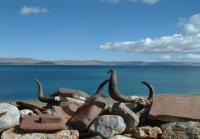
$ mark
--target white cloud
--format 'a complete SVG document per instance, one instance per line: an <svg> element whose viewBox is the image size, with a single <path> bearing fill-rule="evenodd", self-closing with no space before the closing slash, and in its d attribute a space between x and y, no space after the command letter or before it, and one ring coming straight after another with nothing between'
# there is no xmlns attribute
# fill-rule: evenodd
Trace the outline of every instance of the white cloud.
<svg viewBox="0 0 200 139"><path fill-rule="evenodd" d="M165 60L170 60L171 59L171 55L167 54L162 54L160 57L160 59Z"/></svg>
<svg viewBox="0 0 200 139"><path fill-rule="evenodd" d="M160 0L100 0L104 2L118 3L123 1L134 2L138 2L143 3L148 5L152 5L158 2Z"/></svg>
<svg viewBox="0 0 200 139"><path fill-rule="evenodd" d="M22 7L22 9L20 10L20 14L24 15L35 14L43 13L47 13L47 8L35 7L31 7L26 6Z"/></svg>
<svg viewBox="0 0 200 139"><path fill-rule="evenodd" d="M122 0L102 0L100 1L106 2L117 3L121 1Z"/></svg>
<svg viewBox="0 0 200 139"><path fill-rule="evenodd" d="M152 5L158 2L160 0L130 0L128 1L136 2L140 2L145 4Z"/></svg>
<svg viewBox="0 0 200 139"><path fill-rule="evenodd" d="M153 53L179 53L179 52L183 53L196 52L200 52L200 34L196 34L191 36L179 34L173 34L175 35L167 36L163 36L159 38L152 39L150 38L146 38L138 41L134 41L116 42L108 42L100 46L101 49L106 50L121 51L130 52L134 52Z"/></svg>
<svg viewBox="0 0 200 139"><path fill-rule="evenodd" d="M196 14L194 15L193 15L188 19L181 23L182 29L182 33L170 35L168 36L162 36L158 38L147 38L139 40L130 41L118 42L108 42L104 44L103 44L99 47L104 50L118 51L131 52L154 53L162 54L183 53L189 54L190 53L196 53L200 53L200 14ZM197 56L193 54L193 55L189 55L190 58L195 56Z"/></svg>
<svg viewBox="0 0 200 139"><path fill-rule="evenodd" d="M180 56L179 59L182 60L200 60L200 54L196 54L190 53L183 56Z"/></svg>
<svg viewBox="0 0 200 139"><path fill-rule="evenodd" d="M196 14L192 16L191 16L189 20L184 23L182 23L182 24L184 28L185 33L188 34L196 34L200 33L200 14Z"/></svg>

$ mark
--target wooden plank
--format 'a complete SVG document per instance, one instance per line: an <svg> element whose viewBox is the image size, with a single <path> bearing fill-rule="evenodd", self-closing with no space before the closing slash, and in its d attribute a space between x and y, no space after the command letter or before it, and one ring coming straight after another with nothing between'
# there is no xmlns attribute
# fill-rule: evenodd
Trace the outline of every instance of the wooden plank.
<svg viewBox="0 0 200 139"><path fill-rule="evenodd" d="M192 120L193 121L200 121L200 95L188 96L179 96L171 94L167 94L163 95L158 95L154 96L153 103L151 109L149 113L149 118L153 120L157 120L165 122L184 121Z"/></svg>

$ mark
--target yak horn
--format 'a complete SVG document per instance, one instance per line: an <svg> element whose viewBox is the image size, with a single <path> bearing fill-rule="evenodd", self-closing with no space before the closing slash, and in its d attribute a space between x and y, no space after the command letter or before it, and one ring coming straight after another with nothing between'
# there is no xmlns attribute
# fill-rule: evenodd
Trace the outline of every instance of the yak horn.
<svg viewBox="0 0 200 139"><path fill-rule="evenodd" d="M110 76L109 87L109 93L112 98L117 101L122 102L132 102L132 98L130 96L126 96L122 94L119 90L117 86L117 78L116 71L112 69L107 72L112 74Z"/></svg>
<svg viewBox="0 0 200 139"><path fill-rule="evenodd" d="M46 103L51 102L55 102L55 98L53 97L45 97L43 93L43 89L41 84L40 81L36 80L36 81L38 88L38 99L42 102Z"/></svg>
<svg viewBox="0 0 200 139"><path fill-rule="evenodd" d="M99 95L102 91L104 87L106 84L107 82L108 84L109 80L108 78L107 80L103 81L99 86L95 94L93 95L95 96Z"/></svg>
<svg viewBox="0 0 200 139"><path fill-rule="evenodd" d="M147 99L140 97L136 97L126 96L122 94L119 90L117 86L117 75L115 70L112 69L107 72L110 73L111 73L109 85L109 93L112 98L117 101L122 102L136 102L140 104L145 106L146 105L151 105L151 104L153 100L153 96L155 91L154 90L152 86L146 82L141 82L149 88L149 95L148 99Z"/></svg>
<svg viewBox="0 0 200 139"><path fill-rule="evenodd" d="M154 87L150 84L144 81L142 82L140 83L142 83L148 87L149 91L149 95L147 99L151 104L153 101L153 97L155 93Z"/></svg>

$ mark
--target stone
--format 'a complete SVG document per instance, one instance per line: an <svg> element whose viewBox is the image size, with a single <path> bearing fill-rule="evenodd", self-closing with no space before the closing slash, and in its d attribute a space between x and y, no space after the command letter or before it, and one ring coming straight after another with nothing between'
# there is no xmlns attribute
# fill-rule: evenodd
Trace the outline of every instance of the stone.
<svg viewBox="0 0 200 139"><path fill-rule="evenodd" d="M35 115L33 111L29 109L24 109L19 111L20 113L20 117L30 116Z"/></svg>
<svg viewBox="0 0 200 139"><path fill-rule="evenodd" d="M156 95L153 97L153 101L152 105L148 118L151 120L155 120L163 122L175 122L194 121L200 121L200 95L188 96L180 96L169 94L165 94L161 95Z"/></svg>
<svg viewBox="0 0 200 139"><path fill-rule="evenodd" d="M67 123L68 126L73 128L74 129L79 130L77 131L82 132L87 129L94 119L97 118L102 111L103 109L106 105L105 100L101 97L97 96L95 97L90 98L82 105L84 106L80 107L74 115Z"/></svg>
<svg viewBox="0 0 200 139"><path fill-rule="evenodd" d="M161 137L163 139L173 139L171 138L176 139L200 139L200 122L196 122L190 121L188 122L177 122L169 123L161 125L161 129L163 130L163 133Z"/></svg>
<svg viewBox="0 0 200 139"><path fill-rule="evenodd" d="M155 127L145 126L143 127L138 127L133 129L132 132L132 136L138 139L148 138L152 139L156 139L160 137L159 136L162 134L162 130L158 127Z"/></svg>
<svg viewBox="0 0 200 139"><path fill-rule="evenodd" d="M62 101L60 105L65 112L72 116L76 113L76 111L86 102L82 102L79 100L74 99L72 98L68 98L68 101L63 102Z"/></svg>
<svg viewBox="0 0 200 139"><path fill-rule="evenodd" d="M63 109L65 108L58 106L52 106L52 108L47 110L48 113L55 116L59 117L63 120L62 121L66 123L72 116L71 114L66 112L67 111Z"/></svg>
<svg viewBox="0 0 200 139"><path fill-rule="evenodd" d="M0 103L0 113L5 113L1 115L0 118L0 131L2 131L9 128L14 127L17 125L19 125L20 114L18 108L16 106L6 103Z"/></svg>
<svg viewBox="0 0 200 139"><path fill-rule="evenodd" d="M64 130L57 132L49 134L51 133L21 133L18 129L14 128L11 128L7 130L2 133L1 138L2 139L77 139L79 138L79 134L77 130Z"/></svg>
<svg viewBox="0 0 200 139"><path fill-rule="evenodd" d="M139 123L139 119L138 115L137 115L123 103L114 103L110 112L108 113L114 115L118 115L122 117L123 117L124 121L125 121L127 129L128 128L132 128L136 127Z"/></svg>
<svg viewBox="0 0 200 139"><path fill-rule="evenodd" d="M101 134L100 135L105 138L109 138L115 135L120 134L124 132L126 128L126 125L123 118L121 116L115 115L104 115L100 116L96 119L94 121L89 128L89 132Z"/></svg>
<svg viewBox="0 0 200 139"><path fill-rule="evenodd" d="M66 128L65 124L60 117L53 116L48 114L39 114L41 115L37 115L28 117L23 117L21 121L20 126L19 126L22 131L25 132L39 132L48 133L46 132L50 133L60 131L65 129Z"/></svg>
<svg viewBox="0 0 200 139"><path fill-rule="evenodd" d="M134 138L123 135L117 135L115 136L114 136L108 139L136 139Z"/></svg>
<svg viewBox="0 0 200 139"><path fill-rule="evenodd" d="M98 135L90 137L85 137L82 139L102 139L104 138Z"/></svg>

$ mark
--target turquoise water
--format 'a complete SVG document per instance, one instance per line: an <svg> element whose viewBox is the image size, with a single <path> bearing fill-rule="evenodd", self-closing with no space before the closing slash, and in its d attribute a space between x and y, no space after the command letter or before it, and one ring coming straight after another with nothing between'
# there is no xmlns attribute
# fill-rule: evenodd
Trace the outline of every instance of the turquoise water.
<svg viewBox="0 0 200 139"><path fill-rule="evenodd" d="M118 76L118 82L120 91L128 95L146 95L148 91L147 88L140 83L142 81L147 81L153 85L157 93L189 94L200 94L200 67L184 67L176 66L178 67L156 66L72 66L38 65L0 65L0 99L35 99L37 96L37 87L35 83L35 78L41 81L43 85L44 91L46 95L55 91L61 87L79 89L89 93L89 94L93 94L96 90L98 86L101 82L109 77L108 70L112 68L116 69ZM105 96L107 96L107 88L106 86L104 93Z"/></svg>

